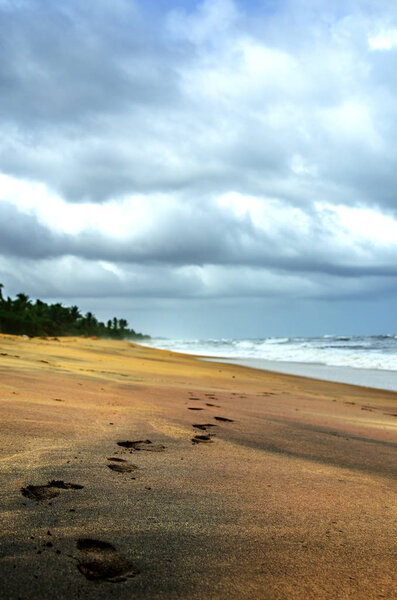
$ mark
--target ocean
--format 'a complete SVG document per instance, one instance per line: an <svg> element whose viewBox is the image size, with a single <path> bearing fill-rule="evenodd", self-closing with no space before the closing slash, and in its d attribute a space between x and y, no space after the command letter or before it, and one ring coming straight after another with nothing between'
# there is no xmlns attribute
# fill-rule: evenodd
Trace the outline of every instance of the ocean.
<svg viewBox="0 0 397 600"><path fill-rule="evenodd" d="M326 335L321 337L311 337L240 339L178 339L156 338L145 341L143 345L201 356L212 359L273 371L292 374L330 381L334 381L382 389L397 391L397 335L343 336Z"/></svg>

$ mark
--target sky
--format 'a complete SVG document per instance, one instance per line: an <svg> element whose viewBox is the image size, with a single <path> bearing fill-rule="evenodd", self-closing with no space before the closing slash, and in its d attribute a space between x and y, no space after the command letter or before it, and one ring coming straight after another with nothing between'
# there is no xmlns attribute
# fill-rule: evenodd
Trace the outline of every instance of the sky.
<svg viewBox="0 0 397 600"><path fill-rule="evenodd" d="M6 296L20 293L94 312L99 318L124 317L135 330L157 336L193 338L397 333L397 5L389 0L73 0L0 0L0 277Z"/></svg>

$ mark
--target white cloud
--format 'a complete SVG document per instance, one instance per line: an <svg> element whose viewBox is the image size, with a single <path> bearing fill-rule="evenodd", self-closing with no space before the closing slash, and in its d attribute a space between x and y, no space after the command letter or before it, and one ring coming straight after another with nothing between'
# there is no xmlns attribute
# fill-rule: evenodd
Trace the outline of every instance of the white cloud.
<svg viewBox="0 0 397 600"><path fill-rule="evenodd" d="M330 229L338 236L343 236L343 242L350 245L361 246L366 245L369 254L373 256L375 248L387 249L391 253L397 256L397 220L394 216L383 214L375 209L371 209L364 207L359 207L335 206L327 205L320 208L321 212L326 211L334 215L335 219L333 223L329 223Z"/></svg>
<svg viewBox="0 0 397 600"><path fill-rule="evenodd" d="M390 29L385 29L373 36L368 39L368 43L371 50L376 51L389 51L393 49L397 46L397 28L392 28Z"/></svg>

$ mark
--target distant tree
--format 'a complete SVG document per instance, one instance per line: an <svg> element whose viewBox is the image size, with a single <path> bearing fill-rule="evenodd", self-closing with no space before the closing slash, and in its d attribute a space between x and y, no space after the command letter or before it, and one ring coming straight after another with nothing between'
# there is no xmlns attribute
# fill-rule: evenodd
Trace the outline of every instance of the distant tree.
<svg viewBox="0 0 397 600"><path fill-rule="evenodd" d="M81 315L78 307L74 305L75 306L70 307L69 310L71 320L75 321L81 317Z"/></svg>
<svg viewBox="0 0 397 600"><path fill-rule="evenodd" d="M35 307L36 312L39 314L43 314L46 312L47 304L42 301L38 299L37 299L34 305Z"/></svg>
<svg viewBox="0 0 397 600"><path fill-rule="evenodd" d="M29 300L29 296L23 293L19 293L16 295L17 299L14 304L20 309L24 309L30 304Z"/></svg>
<svg viewBox="0 0 397 600"><path fill-rule="evenodd" d="M124 319L115 317L108 320L106 325L98 320L92 313L88 311L83 317L77 306L65 307L60 303L48 304L39 299L33 303L25 293L18 293L13 301L9 296L5 300L2 293L4 285L0 284L0 332L12 334L25 334L30 336L67 335L86 335L119 339L128 338L142 339L148 336L137 333L132 329L128 329L128 322Z"/></svg>
<svg viewBox="0 0 397 600"><path fill-rule="evenodd" d="M91 326L91 325L93 321L93 314L91 312L87 312L85 316L85 319L87 326Z"/></svg>

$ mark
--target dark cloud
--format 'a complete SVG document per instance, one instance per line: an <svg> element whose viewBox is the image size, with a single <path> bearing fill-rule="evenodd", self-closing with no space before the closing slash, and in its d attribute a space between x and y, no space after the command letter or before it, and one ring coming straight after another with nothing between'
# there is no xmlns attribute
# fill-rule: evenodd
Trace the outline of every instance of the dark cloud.
<svg viewBox="0 0 397 600"><path fill-rule="evenodd" d="M83 5L73 0L67 3L32 0L14 8L0 6L0 27L5 34L2 38L3 59L1 63L0 79L3 83L0 107L4 119L16 122L19 127L29 127L35 132L68 125L83 128L97 115L116 114L130 104L138 105L156 102L156 86L164 94L162 102L166 102L166 86L163 81L164 71L160 74L160 66L157 61L156 37L132 1L115 1L111 6L104 2L87 2Z"/></svg>
<svg viewBox="0 0 397 600"><path fill-rule="evenodd" d="M59 248L62 243L62 236L52 233L49 229L38 222L36 217L26 214L21 213L14 205L0 200L0 253L13 257L26 258L45 258L54 254L59 256Z"/></svg>
<svg viewBox="0 0 397 600"><path fill-rule="evenodd" d="M4 202L0 206L0 250L3 254L24 259L54 259L66 256L71 256L89 261L111 261L125 268L129 265L162 265L168 268L204 266L244 267L268 269L296 273L328 274L343 277L381 276L397 276L396 249L386 247L372 248L367 244L352 243L348 245L337 240L322 222L309 221L310 226L305 235L288 220L290 213L285 212L286 222L281 229L276 222L274 230L264 230L254 223L249 215L237 216L226 209L207 202L197 206L176 205L166 215L162 215L145 224L138 221L127 236L119 238L90 227L76 234L57 233L39 222L37 216L20 212L14 205Z"/></svg>
<svg viewBox="0 0 397 600"><path fill-rule="evenodd" d="M0 189L0 277L14 290L28 286L31 293L56 297L183 298L279 298L284 297L345 299L395 294L397 246L396 204L397 79L394 68L397 49L397 8L384 1L365 0L333 1L234 2L227 0L148 2L137 0L49 2L45 0L0 1L1 60L0 65L0 174L9 175L8 188ZM13 180L42 186L43 200L28 200L21 191L12 192ZM58 223L51 216L51 202L62 207Z"/></svg>
<svg viewBox="0 0 397 600"><path fill-rule="evenodd" d="M187 198L198 197L205 191L232 189L245 192L270 194L302 204L311 204L310 194L291 167L294 156L300 155L321 181L323 194L332 202L336 183L345 202L376 202L394 207L393 197L388 190L395 185L395 107L396 77L391 76L394 52L371 52L367 40L378 31L371 18L375 3L287 3L280 4L278 11L255 11L256 25L250 17L250 7L223 0L182 7L170 5L167 13L160 14L149 4L119 0L111 5L103 2L63 3L34 0L13 5L9 3L0 5L0 28L2 36L0 119L3 134L0 146L0 161L4 172L45 182L72 201L102 201L128 192L185 189ZM384 3L376 3L379 27L396 12Z"/></svg>

